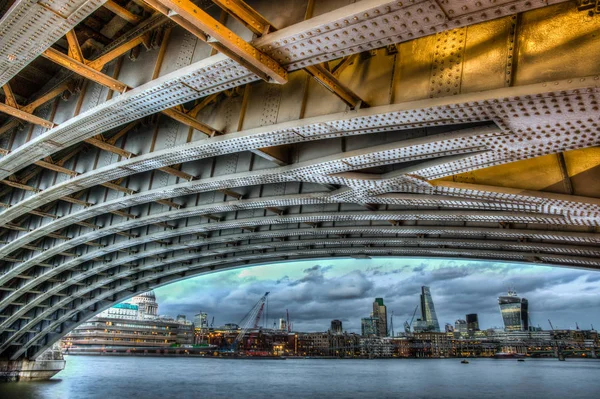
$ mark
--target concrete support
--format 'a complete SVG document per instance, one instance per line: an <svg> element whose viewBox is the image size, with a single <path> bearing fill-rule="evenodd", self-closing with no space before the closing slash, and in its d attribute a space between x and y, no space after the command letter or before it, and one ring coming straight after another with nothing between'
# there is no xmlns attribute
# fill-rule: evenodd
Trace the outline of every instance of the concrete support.
<svg viewBox="0 0 600 399"><path fill-rule="evenodd" d="M20 360L4 360L0 357L0 382L10 382L34 380L45 380L49 379L65 368L66 362L63 357L59 346L54 344L54 347L47 350L35 360L22 359Z"/></svg>

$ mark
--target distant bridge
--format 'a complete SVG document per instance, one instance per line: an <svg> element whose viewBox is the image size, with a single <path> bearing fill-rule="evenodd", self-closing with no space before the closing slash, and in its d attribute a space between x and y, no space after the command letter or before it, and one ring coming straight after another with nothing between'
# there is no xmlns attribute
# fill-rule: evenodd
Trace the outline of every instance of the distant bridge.
<svg viewBox="0 0 600 399"><path fill-rule="evenodd" d="M76 326L115 303L152 288L205 273L263 263L330 257L368 258L374 256L464 258L600 269L600 144L599 114L600 17L591 2L498 0L493 2L472 0L254 1L197 1L195 5L186 0L57 0L50 4L15 0L0 21L0 83L4 89L0 135L0 328L0 358L32 360Z"/></svg>

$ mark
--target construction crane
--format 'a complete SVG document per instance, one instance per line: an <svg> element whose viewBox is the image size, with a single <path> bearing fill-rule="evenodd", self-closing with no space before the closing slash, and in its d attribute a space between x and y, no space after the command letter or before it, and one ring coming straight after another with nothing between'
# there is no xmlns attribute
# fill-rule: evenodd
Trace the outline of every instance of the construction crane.
<svg viewBox="0 0 600 399"><path fill-rule="evenodd" d="M409 324L407 319L404 324L404 328L406 333L410 333L410 331L414 318L416 314L417 308L418 310L419 305L417 305L414 310L410 323Z"/></svg>
<svg viewBox="0 0 600 399"><path fill-rule="evenodd" d="M555 329L552 324L550 319L548 319L549 324L551 328L551 330L553 330L554 332Z"/></svg>
<svg viewBox="0 0 600 399"><path fill-rule="evenodd" d="M252 308L244 317L239 323L240 331L231 345L231 349L234 351L236 350L239 343L243 338L247 331L251 328L257 330L259 325L260 319L264 310L265 305L269 292L266 292Z"/></svg>

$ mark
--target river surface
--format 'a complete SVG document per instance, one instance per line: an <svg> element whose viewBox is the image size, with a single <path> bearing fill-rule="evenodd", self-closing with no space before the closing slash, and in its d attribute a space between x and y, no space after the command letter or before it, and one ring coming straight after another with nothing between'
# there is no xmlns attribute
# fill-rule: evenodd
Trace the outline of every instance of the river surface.
<svg viewBox="0 0 600 399"><path fill-rule="evenodd" d="M564 363L554 359L527 359L524 363L513 360L471 359L469 364L461 364L459 359L405 359L373 360L294 359L280 360L239 360L231 359L83 356L67 356L67 367L49 381L0 384L0 398L5 399L51 399L136 398L145 399L162 398L356 398L508 398L600 398L600 361L567 359Z"/></svg>

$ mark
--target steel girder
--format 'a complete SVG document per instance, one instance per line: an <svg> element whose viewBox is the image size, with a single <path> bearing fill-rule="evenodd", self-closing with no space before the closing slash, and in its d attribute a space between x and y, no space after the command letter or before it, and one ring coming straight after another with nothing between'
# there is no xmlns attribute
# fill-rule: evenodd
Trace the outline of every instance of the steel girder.
<svg viewBox="0 0 600 399"><path fill-rule="evenodd" d="M432 34L437 32L481 22L565 1L561 0L547 0L543 2L503 1L488 5L474 0L460 0L465 4L458 8L452 3L446 3L443 9L437 2L429 0L405 4L396 1L370 0L353 4L267 35L253 42L254 46L274 58L290 71L329 60ZM260 78L221 53L147 83L75 117L28 142L0 159L0 180L57 151L115 127L201 97L256 81Z"/></svg>
<svg viewBox="0 0 600 399"><path fill-rule="evenodd" d="M49 4L27 0L16 0L0 21L0 86L3 86L22 69L104 3L107 0L76 0L72 1L62 0L53 1Z"/></svg>
<svg viewBox="0 0 600 399"><path fill-rule="evenodd" d="M545 93L547 83L515 88L495 90L491 93L457 96L473 101L450 105L449 98L422 101L430 107L406 109L418 104L402 104L358 111L362 116L335 115L315 118L298 125L297 121L203 140L129 159L83 174L49 188L14 205L0 214L0 224L5 224L35 208L85 188L108 181L172 164L233 153L242 149L260 148L269 143L287 144L325 138L342 134L364 134L438 124L443 119L445 124L494 120L499 127L516 123L507 118L497 117L500 100L512 94L513 101L501 104L508 109L521 100L519 94L528 92L534 103L544 104L547 98L560 99L568 108L569 97L577 97L582 92L596 92L596 86L586 87L593 78L579 80L576 84L563 81L552 86L565 89L560 92ZM359 190L386 191L385 186L401 185L406 175L416 175L428 180L483 167L518 160L515 153L523 149L522 143L506 146L507 136L517 134L511 131L503 131L493 124L476 128L461 129L456 132L432 135L361 150L275 169L225 178L186 182L134 194L122 199L97 205L79 213L79 220L122 207L213 189L271 182L301 181L345 185ZM366 167L377 166L402 161L424 160L434 158L431 164L426 162L408 168L395 178L390 177L373 179L349 178L341 173ZM67 226L66 216L60 222L55 221L38 228L49 231ZM566 140L559 150L598 143L592 139L570 147ZM534 148L544 142L544 138L537 139L531 134L529 147ZM535 155L540 155L557 150L546 146ZM582 119L585 114L575 114L568 119ZM485 111L463 117L474 109ZM521 116L520 127L528 126ZM530 126L537 122L538 117L532 117ZM425 182L420 189L431 190ZM595 102L595 96L589 95L589 102ZM588 108L581 107L580 112L587 112ZM423 115L417 124L416 115ZM412 184L404 184L409 191ZM452 157L461 154L465 156Z"/></svg>

